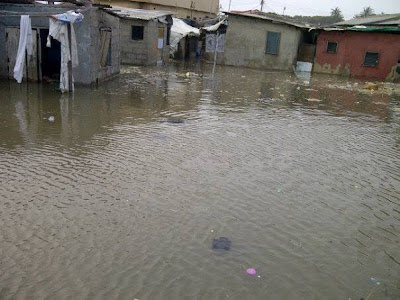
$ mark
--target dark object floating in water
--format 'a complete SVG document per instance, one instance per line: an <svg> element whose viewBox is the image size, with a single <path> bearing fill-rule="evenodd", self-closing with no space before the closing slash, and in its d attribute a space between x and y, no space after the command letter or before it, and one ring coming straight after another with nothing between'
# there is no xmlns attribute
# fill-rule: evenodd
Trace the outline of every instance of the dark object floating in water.
<svg viewBox="0 0 400 300"><path fill-rule="evenodd" d="M184 122L184 120L180 119L168 119L167 121L168 123L177 124L183 124Z"/></svg>
<svg viewBox="0 0 400 300"><path fill-rule="evenodd" d="M227 238L225 237L221 237L218 239L213 239L212 245L212 249L217 249L228 250L226 251L230 250L231 245L231 241Z"/></svg>

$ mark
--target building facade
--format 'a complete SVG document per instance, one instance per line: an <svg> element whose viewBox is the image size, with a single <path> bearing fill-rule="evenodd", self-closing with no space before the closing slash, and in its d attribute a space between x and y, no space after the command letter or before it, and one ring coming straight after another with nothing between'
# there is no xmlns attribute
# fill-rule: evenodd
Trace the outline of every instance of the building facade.
<svg viewBox="0 0 400 300"><path fill-rule="evenodd" d="M0 4L0 54L0 78L13 78L13 73L19 41L20 14L31 15L31 19L33 39L33 52L27 61L24 73L24 80L39 82L49 80L59 80L61 60L60 62L61 50L59 44L53 41L50 48L46 46L47 37L49 32L49 16L77 9L75 5L69 4L53 6L37 4L5 4ZM73 69L73 75L75 83L82 84L89 84L103 81L108 79L120 72L120 30L119 18L113 16L98 8L92 7L83 12L84 18L81 23L73 25L76 35L79 66Z"/></svg>
<svg viewBox="0 0 400 300"><path fill-rule="evenodd" d="M322 73L335 74L345 76L350 76L370 78L389 81L394 81L399 78L400 68L400 35L388 32L365 32L349 30L333 30L331 31L324 31L318 36L315 60L313 71L317 73Z"/></svg>
<svg viewBox="0 0 400 300"><path fill-rule="evenodd" d="M173 13L174 17L181 18L200 19L216 17L219 9L219 0L149 0L133 1L125 0L96 0L93 2L98 2L104 4L129 8L141 9L150 10L158 10L169 11Z"/></svg>
<svg viewBox="0 0 400 300"><path fill-rule="evenodd" d="M149 66L152 65L160 65L166 62L169 58L170 31L172 24L172 13L164 11L146 10L115 7L104 10L120 18L121 64Z"/></svg>
<svg viewBox="0 0 400 300"><path fill-rule="evenodd" d="M266 17L257 15L229 13L228 20L228 26L225 39L225 43L223 52L218 54L218 63L226 65L240 66L273 70L282 70L291 71L296 63L299 45L301 41L302 31L301 27L290 23L286 23L272 20Z"/></svg>
<svg viewBox="0 0 400 300"><path fill-rule="evenodd" d="M313 72L335 74L347 76L363 77L389 81L397 81L400 76L400 14L390 14L386 15L382 14L363 18L357 18L350 20L337 23L331 28L325 28L320 32L318 37L314 68Z"/></svg>

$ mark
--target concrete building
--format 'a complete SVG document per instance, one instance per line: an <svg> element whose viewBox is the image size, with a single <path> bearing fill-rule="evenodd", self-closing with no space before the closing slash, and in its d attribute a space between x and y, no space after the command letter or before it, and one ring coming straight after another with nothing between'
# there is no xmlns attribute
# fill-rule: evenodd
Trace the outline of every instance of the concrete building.
<svg viewBox="0 0 400 300"><path fill-rule="evenodd" d="M228 26L225 37L220 36L219 46L222 49L218 55L218 63L221 64L275 70L284 70L291 71L296 63L298 50L302 37L302 26L295 24L276 20L260 15L246 14L228 13ZM224 43L223 48L221 43Z"/></svg>
<svg viewBox="0 0 400 300"><path fill-rule="evenodd" d="M172 12L150 10L132 9L118 7L114 7L105 9L107 12L120 18L121 64L138 65L152 65L161 64L169 59L170 32L172 24Z"/></svg>
<svg viewBox="0 0 400 300"><path fill-rule="evenodd" d="M344 76L350 76L371 78L390 81L397 81L400 77L400 14L393 15L380 15L372 17L351 20L337 23L335 28L326 28L320 32L317 42L315 61L313 71L319 73L337 74Z"/></svg>
<svg viewBox="0 0 400 300"><path fill-rule="evenodd" d="M181 18L199 19L208 18L212 18L216 16L218 12L219 8L219 0L178 0L143 0L139 1L133 0L96 0L93 2L98 2L104 4L129 8L141 9L150 10L158 10L169 11L173 13L174 17Z"/></svg>
<svg viewBox="0 0 400 300"><path fill-rule="evenodd" d="M49 16L80 8L71 4L65 4L53 6L38 4L15 4L0 2L0 9L0 62L0 78L12 78L19 41L20 14L30 15L31 19L33 38L33 53L27 61L24 79L31 81L41 81L45 78L57 79L60 75L60 58L61 48L59 43L53 40L51 48L46 47L46 41L49 31ZM82 9L84 18L81 23L73 25L76 34L79 66L73 69L74 83L83 84L89 84L106 80L119 73L120 69L120 43L119 18L115 17L96 7Z"/></svg>

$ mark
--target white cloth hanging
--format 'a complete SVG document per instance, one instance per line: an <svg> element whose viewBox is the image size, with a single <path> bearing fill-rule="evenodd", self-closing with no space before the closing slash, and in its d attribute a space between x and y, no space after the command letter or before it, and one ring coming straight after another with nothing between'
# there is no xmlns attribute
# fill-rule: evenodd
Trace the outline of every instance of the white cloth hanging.
<svg viewBox="0 0 400 300"><path fill-rule="evenodd" d="M72 24L56 21L50 18L49 21L49 34L47 40L47 47L51 47L51 41L50 36L59 41L61 45L61 59L60 82L60 89L63 93L69 90L68 62L72 60L72 67L74 68L78 66L78 59L76 37L73 25ZM71 29L71 49L68 37L68 25ZM74 91L73 75L72 78L72 91Z"/></svg>
<svg viewBox="0 0 400 300"><path fill-rule="evenodd" d="M31 21L29 15L22 15L20 22L20 33L18 49L16 63L13 71L14 73L14 77L20 84L22 81L26 58L26 51L30 55L32 55L32 45L33 41L32 38L32 34Z"/></svg>

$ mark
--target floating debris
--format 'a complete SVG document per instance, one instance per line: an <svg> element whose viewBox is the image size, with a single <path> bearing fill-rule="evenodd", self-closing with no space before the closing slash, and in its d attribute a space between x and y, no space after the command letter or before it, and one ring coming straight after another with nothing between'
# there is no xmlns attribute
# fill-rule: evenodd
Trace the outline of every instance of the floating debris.
<svg viewBox="0 0 400 300"><path fill-rule="evenodd" d="M213 239L212 245L212 249L217 249L229 251L231 246L231 241L227 238L225 237L221 237L218 239Z"/></svg>
<svg viewBox="0 0 400 300"><path fill-rule="evenodd" d="M171 119L173 118L169 119L168 118L167 122L173 124L183 124L185 121L182 119Z"/></svg>
<svg viewBox="0 0 400 300"><path fill-rule="evenodd" d="M252 275L256 275L257 273L256 269L252 268L248 268L246 271L247 274Z"/></svg>
<svg viewBox="0 0 400 300"><path fill-rule="evenodd" d="M374 83L368 82L367 82L364 87L364 89L367 89L372 91L373 90L377 90L379 89L379 85Z"/></svg>
<svg viewBox="0 0 400 300"><path fill-rule="evenodd" d="M55 121L55 117L54 116L50 116L48 119L49 122L54 122Z"/></svg>

